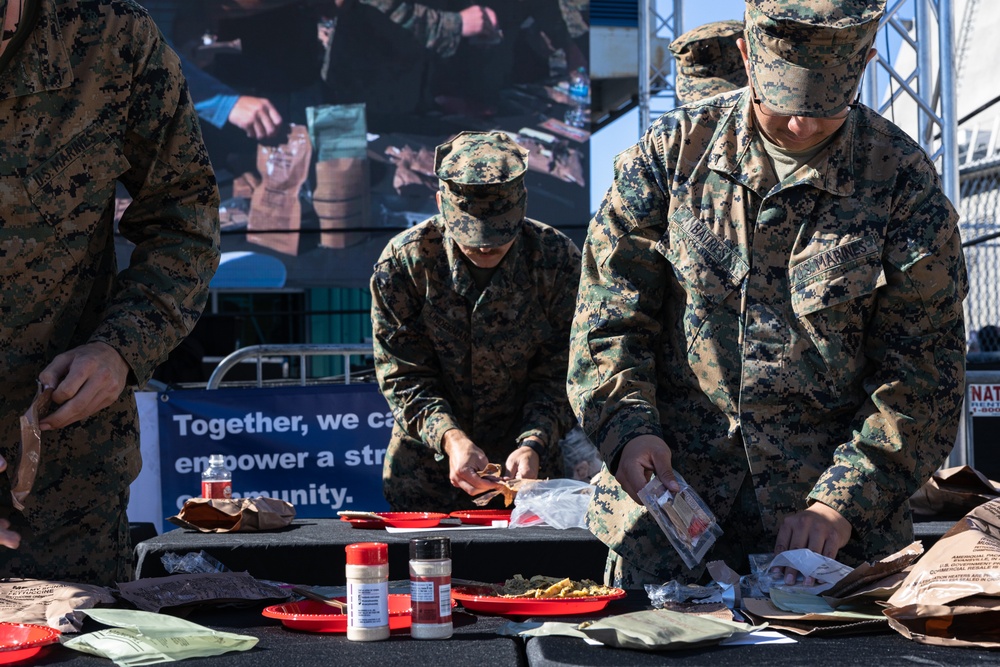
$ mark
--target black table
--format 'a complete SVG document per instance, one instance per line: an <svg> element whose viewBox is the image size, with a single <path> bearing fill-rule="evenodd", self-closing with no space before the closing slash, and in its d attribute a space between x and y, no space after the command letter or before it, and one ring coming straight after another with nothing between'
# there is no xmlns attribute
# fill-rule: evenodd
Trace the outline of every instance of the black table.
<svg viewBox="0 0 1000 667"><path fill-rule="evenodd" d="M340 585L345 583L345 545L358 542L385 542L389 549L390 579L408 579L408 544L413 536L444 535L451 539L454 577L484 581L501 580L518 573L528 576L539 574L566 576L575 579L602 580L608 549L586 530L576 528L563 530L545 527L502 529L440 529L429 532L390 533L382 529L353 528L348 522L332 519L297 519L285 530L257 533L204 533L183 529L173 530L135 545L136 579L168 575L160 559L163 554L204 551L235 571L246 571L257 578L309 585Z"/></svg>
<svg viewBox="0 0 1000 667"><path fill-rule="evenodd" d="M191 621L216 629L258 637L259 642L252 650L199 659L194 664L206 667L240 666L245 667L381 666L394 664L421 665L443 664L453 667L513 666L522 667L607 667L635 666L744 667L751 664L772 667L868 667L872 665L931 665L955 667L973 667L998 664L1000 654L983 650L926 646L910 641L888 628L883 633L842 637L796 637L799 643L768 646L717 646L681 651L646 652L588 645L581 639L565 637L519 638L495 634L507 619L483 615L475 615L459 610L454 613L455 635L449 640L414 640L404 632L381 642L350 642L344 635L301 632L285 629L278 621L260 616L262 606L246 609L220 609L196 612L188 617ZM71 667L110 666L106 659L83 654L61 646L53 646L35 664ZM649 607L644 591L629 591L627 599L612 602L605 612L616 615ZM102 628L88 620L84 633ZM578 622L588 617L567 617L555 620Z"/></svg>
<svg viewBox="0 0 1000 667"><path fill-rule="evenodd" d="M892 667L900 665L946 667L967 667L997 664L1000 656L985 650L920 645L893 631L885 634L822 638L802 638L795 644L752 646L718 646L682 651L646 652L589 646L577 639L566 637L542 637L529 639L526 646L527 662L532 667L623 667L669 666L702 667L746 667L750 665L765 665L769 667L866 667L879 666Z"/></svg>
<svg viewBox="0 0 1000 667"><path fill-rule="evenodd" d="M351 642L342 634L301 632L287 629L276 620L263 617L260 613L261 607L249 609L221 609L197 612L187 617L190 621L219 630L258 637L259 643L251 650L198 659L190 663L199 667L220 667L237 665L242 667L345 667L383 666L394 664L425 665L446 664L452 666L464 665L480 667L485 663L493 665L526 665L524 641L518 638L497 635L496 631L506 620L498 617L479 617L459 611L454 613L455 635L449 640L412 640L408 634L393 634L388 641L372 642ZM114 667L108 659L89 655L61 646L52 646L47 649L43 657L31 664L73 667ZM88 620L82 631L91 632L105 627Z"/></svg>
<svg viewBox="0 0 1000 667"><path fill-rule="evenodd" d="M484 581L503 579L518 573L528 576L536 574L602 581L608 548L584 529L561 530L544 527L505 529L459 530L444 528L428 533L389 533L381 529L359 529L337 519L297 519L284 530L259 533L202 533L192 530L176 529L138 543L135 548L136 578L166 576L160 557L169 552L181 554L203 550L234 571L246 571L258 578L310 585L344 585L345 545L357 542L379 541L389 544L390 579L408 579L408 543L416 535L444 535L450 538L452 546L453 576ZM915 524L916 538L922 540L925 550L953 525L954 521L928 521Z"/></svg>
<svg viewBox="0 0 1000 667"><path fill-rule="evenodd" d="M527 638L525 649L528 664L532 667L636 667L681 665L687 667L746 667L750 665L765 665L769 667L859 667L909 665L933 665L937 667L967 667L999 664L1000 653L977 649L921 645L902 636L886 624L880 633L843 636L801 636L788 632L781 632L797 641L793 644L724 646L711 646L697 649L651 652L591 646L576 638L556 636ZM629 591L627 598L616 602L609 609L610 613L619 614L651 608L644 591Z"/></svg>

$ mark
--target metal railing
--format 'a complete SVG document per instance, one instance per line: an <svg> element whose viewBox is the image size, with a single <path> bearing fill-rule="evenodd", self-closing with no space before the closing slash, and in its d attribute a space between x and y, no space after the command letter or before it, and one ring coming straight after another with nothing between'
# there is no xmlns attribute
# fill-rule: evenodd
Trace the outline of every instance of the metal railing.
<svg viewBox="0 0 1000 667"><path fill-rule="evenodd" d="M353 356L369 356L373 354L372 344L265 344L245 347L237 350L221 360L211 374L206 389L218 389L226 373L245 360L256 359L257 370L256 379L256 387L264 387L263 372L264 359L271 357L298 357L300 361L299 366L300 385L306 386L308 381L306 357L317 356L341 356L344 360L344 384L351 384L351 372L349 358Z"/></svg>

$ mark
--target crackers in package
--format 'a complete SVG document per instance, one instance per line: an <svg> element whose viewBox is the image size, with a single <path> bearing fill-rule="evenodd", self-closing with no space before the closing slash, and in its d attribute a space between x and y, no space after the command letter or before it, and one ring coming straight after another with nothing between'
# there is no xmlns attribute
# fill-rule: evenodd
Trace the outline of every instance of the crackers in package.
<svg viewBox="0 0 1000 667"><path fill-rule="evenodd" d="M637 494L688 568L693 568L699 564L708 550L723 532L719 526L714 515L700 497L675 470L674 477L680 485L680 489L676 494L669 491L655 475Z"/></svg>

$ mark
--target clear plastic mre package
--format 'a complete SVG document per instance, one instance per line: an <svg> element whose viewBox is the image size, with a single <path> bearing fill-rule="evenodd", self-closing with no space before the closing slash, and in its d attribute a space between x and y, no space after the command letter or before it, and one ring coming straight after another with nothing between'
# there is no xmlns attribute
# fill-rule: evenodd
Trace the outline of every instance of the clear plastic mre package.
<svg viewBox="0 0 1000 667"><path fill-rule="evenodd" d="M674 475L681 488L676 494L669 491L655 475L650 480L638 493L640 499L667 537L688 568L693 568L699 564L708 550L723 532L719 526L714 515L700 497L684 480L675 470Z"/></svg>

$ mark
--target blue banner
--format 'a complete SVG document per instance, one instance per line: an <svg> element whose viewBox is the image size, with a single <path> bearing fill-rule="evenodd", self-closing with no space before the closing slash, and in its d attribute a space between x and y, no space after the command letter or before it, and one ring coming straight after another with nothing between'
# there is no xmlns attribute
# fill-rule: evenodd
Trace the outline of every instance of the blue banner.
<svg viewBox="0 0 1000 667"><path fill-rule="evenodd" d="M233 497L274 497L294 504L298 517L314 518L335 517L338 510L349 509L376 511L389 509L381 490L382 463L393 425L391 412L375 384L257 389L181 390L160 393L158 414L163 512L169 516L177 513L187 499L199 495L201 476L211 454L223 454L232 476ZM175 527L164 521L164 531Z"/></svg>

